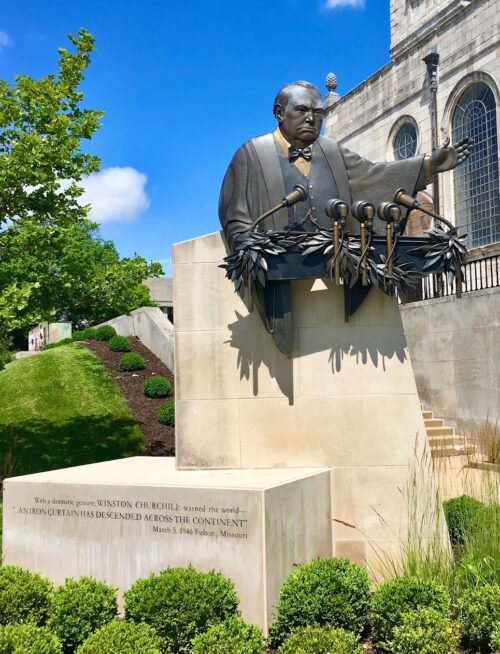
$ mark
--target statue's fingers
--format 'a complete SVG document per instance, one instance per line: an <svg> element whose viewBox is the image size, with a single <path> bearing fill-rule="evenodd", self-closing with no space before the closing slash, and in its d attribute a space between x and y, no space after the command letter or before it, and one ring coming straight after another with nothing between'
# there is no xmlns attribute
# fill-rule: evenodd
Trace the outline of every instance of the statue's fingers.
<svg viewBox="0 0 500 654"><path fill-rule="evenodd" d="M441 147L441 149L447 149L450 143L450 137L446 137L446 138L442 144Z"/></svg>
<svg viewBox="0 0 500 654"><path fill-rule="evenodd" d="M472 147L474 145L474 141L475 140L470 137L465 137L452 146L456 148Z"/></svg>

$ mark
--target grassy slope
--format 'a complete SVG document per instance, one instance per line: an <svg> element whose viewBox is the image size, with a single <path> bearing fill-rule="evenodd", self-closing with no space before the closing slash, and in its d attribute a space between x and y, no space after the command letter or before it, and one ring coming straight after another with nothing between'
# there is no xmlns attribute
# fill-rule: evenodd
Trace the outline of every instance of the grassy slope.
<svg viewBox="0 0 500 654"><path fill-rule="evenodd" d="M136 455L144 453L143 439L113 378L109 375L101 361L86 349L75 344L54 349L10 364L0 375L0 476L5 477Z"/></svg>

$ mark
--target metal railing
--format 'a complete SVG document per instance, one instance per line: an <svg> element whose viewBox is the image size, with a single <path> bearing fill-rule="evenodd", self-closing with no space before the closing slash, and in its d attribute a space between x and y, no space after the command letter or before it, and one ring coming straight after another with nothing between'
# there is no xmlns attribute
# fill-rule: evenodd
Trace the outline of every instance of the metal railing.
<svg viewBox="0 0 500 654"><path fill-rule="evenodd" d="M462 293L492 288L500 286L500 254L490 256L466 262L463 268ZM422 278L414 288L408 289L402 298L403 304L424 300L454 295L456 291L456 285L455 280L449 281L444 273L435 273Z"/></svg>

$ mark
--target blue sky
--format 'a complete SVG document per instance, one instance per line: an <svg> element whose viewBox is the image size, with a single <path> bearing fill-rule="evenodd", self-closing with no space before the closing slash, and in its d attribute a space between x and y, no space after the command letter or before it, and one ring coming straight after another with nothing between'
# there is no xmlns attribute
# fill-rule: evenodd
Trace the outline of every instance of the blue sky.
<svg viewBox="0 0 500 654"><path fill-rule="evenodd" d="M324 89L324 79L329 70L337 73L339 94L344 94L389 60L389 3L376 0L147 0L87 0L83 1L51 0L20 0L5 3L0 18L0 77L11 81L15 72L37 77L56 70L58 46L68 47L66 35L84 26L96 37L96 49L83 86L86 105L106 111L101 129L87 148L102 159L102 174L86 182L87 196L94 204L93 217L101 223L101 235L114 241L123 257L137 252L148 259L163 261L168 272L172 244L219 229L216 205L223 174L235 150L248 138L273 129L272 102L276 91L289 80L306 79Z"/></svg>

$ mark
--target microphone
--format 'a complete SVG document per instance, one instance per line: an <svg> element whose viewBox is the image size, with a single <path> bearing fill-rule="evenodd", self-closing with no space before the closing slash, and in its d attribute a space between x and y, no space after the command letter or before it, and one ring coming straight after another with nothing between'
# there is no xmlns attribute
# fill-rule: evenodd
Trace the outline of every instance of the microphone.
<svg viewBox="0 0 500 654"><path fill-rule="evenodd" d="M394 196L394 202L403 206L410 209L420 208L420 203L418 199L413 197L407 193L405 189L400 188L396 192Z"/></svg>
<svg viewBox="0 0 500 654"><path fill-rule="evenodd" d="M307 199L307 193L303 186L299 184L296 184L291 192L283 198L281 206L289 207L298 202Z"/></svg>
<svg viewBox="0 0 500 654"><path fill-rule="evenodd" d="M253 223L252 228L253 230L261 222L268 217L277 211L283 208L292 206L298 202L307 199L307 193L303 186L297 183L293 188L291 192L286 195L282 200L280 204L277 205L257 218Z"/></svg>
<svg viewBox="0 0 500 654"><path fill-rule="evenodd" d="M325 208L325 212L329 217L333 219L333 231L334 253L333 262L334 260L334 275L336 286L340 285L340 264L339 257L341 245L341 235L346 225L346 219L349 211L348 206L346 203L338 199L331 199L327 201Z"/></svg>
<svg viewBox="0 0 500 654"><path fill-rule="evenodd" d="M377 214L380 219L386 222L386 259L384 269L384 277L386 269L391 277L392 275L394 267L393 260L393 256L398 239L399 226L401 215L401 209L395 202L382 202L377 209ZM393 240L392 229L394 229L394 243Z"/></svg>
<svg viewBox="0 0 500 654"><path fill-rule="evenodd" d="M357 269L361 269L362 279L362 285L367 287L368 281L367 254L371 238L371 230L373 226L373 220L375 216L375 206L369 202L363 201L356 201L353 205L351 210L353 215L360 223L360 240L361 254Z"/></svg>
<svg viewBox="0 0 500 654"><path fill-rule="evenodd" d="M395 194L393 201L411 210L416 209L440 221L452 229L456 228L451 222L434 212L424 207L418 199L413 197L407 193L405 189L398 189Z"/></svg>
<svg viewBox="0 0 500 654"><path fill-rule="evenodd" d="M353 205L351 210L354 217L361 223L365 223L369 229L373 223L373 219L375 215L375 206L369 202L363 201L356 201Z"/></svg>
<svg viewBox="0 0 500 654"><path fill-rule="evenodd" d="M338 199L331 199L327 201L325 208L325 213L331 218L335 221L344 222L347 217L349 211L348 206L346 203Z"/></svg>
<svg viewBox="0 0 500 654"><path fill-rule="evenodd" d="M392 202L383 202L378 206L377 210L377 214L380 219L389 224L394 222L394 227L397 232L399 226L399 222L401 215L401 209L396 203Z"/></svg>

